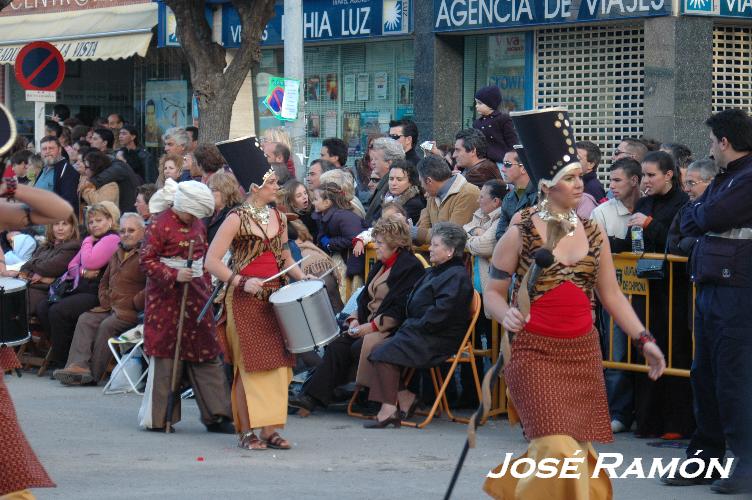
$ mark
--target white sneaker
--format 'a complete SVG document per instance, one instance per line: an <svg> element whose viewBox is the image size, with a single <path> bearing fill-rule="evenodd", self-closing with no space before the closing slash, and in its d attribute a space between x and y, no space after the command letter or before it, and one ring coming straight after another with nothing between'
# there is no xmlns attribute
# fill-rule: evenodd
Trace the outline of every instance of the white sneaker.
<svg viewBox="0 0 752 500"><path fill-rule="evenodd" d="M621 433L626 431L627 429L625 425L621 422L615 419L611 421L611 428L613 433Z"/></svg>

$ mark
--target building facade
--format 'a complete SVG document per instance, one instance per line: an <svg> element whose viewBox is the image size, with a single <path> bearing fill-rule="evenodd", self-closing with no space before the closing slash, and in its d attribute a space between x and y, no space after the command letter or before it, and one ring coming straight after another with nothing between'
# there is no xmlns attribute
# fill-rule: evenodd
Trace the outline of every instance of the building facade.
<svg viewBox="0 0 752 500"><path fill-rule="evenodd" d="M621 137L649 137L665 142L684 142L701 158L707 150L707 132L702 123L711 112L730 107L752 108L752 79L749 64L752 41L752 4L736 0L372 0L303 0L305 76L301 86L307 125L306 145L309 157L317 157L322 139L335 135L348 141L352 158L362 155L369 136L386 132L389 120L412 116L419 125L421 139L450 144L456 131L470 125L474 117L473 94L482 85L498 84L508 110L566 105L574 117L577 139L595 141L606 153L603 168ZM189 72L180 55L173 17L162 3L145 0L38 0L15 0L0 15L0 97L10 103L23 131L28 132L32 109L11 74L14 55L27 40L43 39L67 48L68 74L57 98L85 117L118 111L142 129L150 145L158 147L158 132L170 125L186 125L194 122ZM281 1L265 31L261 63L241 91L233 115L233 137L281 125L263 105L271 76L283 76L284 11ZM230 58L243 37L238 17L228 0L212 0L207 3L207 17L213 25L215 40L227 47ZM76 21L64 24L61 15Z"/></svg>

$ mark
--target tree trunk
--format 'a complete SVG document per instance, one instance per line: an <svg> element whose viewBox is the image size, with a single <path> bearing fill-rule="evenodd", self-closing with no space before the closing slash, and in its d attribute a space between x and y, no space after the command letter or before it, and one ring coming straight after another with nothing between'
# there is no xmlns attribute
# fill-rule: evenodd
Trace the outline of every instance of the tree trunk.
<svg viewBox="0 0 752 500"><path fill-rule="evenodd" d="M225 91L217 90L211 94L215 97L211 100L205 96L199 98L200 138L200 142L205 143L214 143L228 139L230 132L230 120L232 113L234 103L237 93L230 95Z"/></svg>
<svg viewBox="0 0 752 500"><path fill-rule="evenodd" d="M212 29L205 17L205 0L165 0L165 4L174 12L177 26L176 32L190 69L192 86L199 100L199 132L201 142L213 143L228 139L233 105L240 89L252 66L260 60L260 41L264 28L274 13L274 0L231 0L237 10L242 22L242 42L229 65L226 61L226 49L212 40Z"/></svg>

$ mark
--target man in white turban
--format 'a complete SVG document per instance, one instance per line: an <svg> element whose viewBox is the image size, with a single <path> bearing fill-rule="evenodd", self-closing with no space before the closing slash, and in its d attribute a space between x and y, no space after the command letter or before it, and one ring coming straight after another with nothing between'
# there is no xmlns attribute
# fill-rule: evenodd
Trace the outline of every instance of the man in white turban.
<svg viewBox="0 0 752 500"><path fill-rule="evenodd" d="M214 199L208 187L196 181L189 181L173 184L168 181L167 185L153 196L150 202L150 212L156 213L145 237L141 252L141 265L147 277L144 331L145 353L151 357L148 385L139 415L141 426L151 430L164 431L181 308L185 289L187 288L179 356L178 376L174 387L174 410L170 419L171 425L180 421L180 382L186 377L192 386L203 422L209 432L234 433L228 385L219 356L220 347L216 340L213 315L207 314L199 324L196 319L211 293L210 275L204 271L203 262L208 245L205 227L201 219L214 213Z"/></svg>

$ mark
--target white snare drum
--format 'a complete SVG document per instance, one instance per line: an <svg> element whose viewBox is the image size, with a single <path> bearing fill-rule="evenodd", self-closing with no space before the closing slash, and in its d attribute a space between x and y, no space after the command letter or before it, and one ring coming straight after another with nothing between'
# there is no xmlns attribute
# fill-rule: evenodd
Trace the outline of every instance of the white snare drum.
<svg viewBox="0 0 752 500"><path fill-rule="evenodd" d="M293 283L282 288L272 294L269 299L273 307L284 336L287 350L294 354L313 351L325 346L337 338L340 331L332 307L322 280L307 280Z"/></svg>
<svg viewBox="0 0 752 500"><path fill-rule="evenodd" d="M0 278L0 346L6 345L11 347L21 345L29 341L31 338L28 327L27 294L25 281L13 278Z"/></svg>

